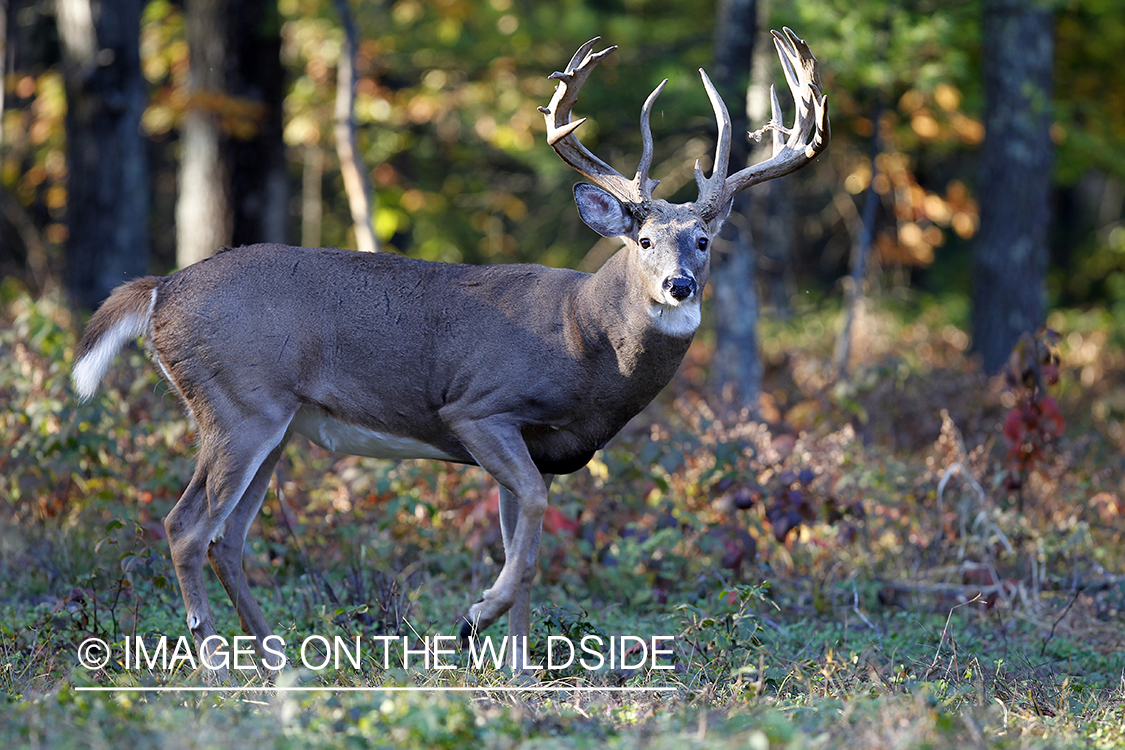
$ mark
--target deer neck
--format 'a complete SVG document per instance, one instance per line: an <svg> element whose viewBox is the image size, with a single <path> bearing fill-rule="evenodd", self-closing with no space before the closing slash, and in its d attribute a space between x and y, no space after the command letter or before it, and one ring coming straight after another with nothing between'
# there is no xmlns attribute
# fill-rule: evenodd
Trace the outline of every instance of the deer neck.
<svg viewBox="0 0 1125 750"><path fill-rule="evenodd" d="M586 278L575 294L573 319L587 351L611 356L618 375L628 379L661 380L657 390L670 380L690 345L698 319L698 302L690 309L671 312L655 304L645 289L636 280L642 278L629 247L616 252L595 274Z"/></svg>

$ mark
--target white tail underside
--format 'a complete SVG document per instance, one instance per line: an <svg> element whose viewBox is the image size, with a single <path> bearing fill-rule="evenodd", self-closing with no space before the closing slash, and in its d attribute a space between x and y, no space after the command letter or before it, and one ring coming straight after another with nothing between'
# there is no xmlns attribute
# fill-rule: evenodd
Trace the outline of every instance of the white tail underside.
<svg viewBox="0 0 1125 750"><path fill-rule="evenodd" d="M130 340L146 333L156 300L157 289L153 289L149 306L144 315L132 315L122 318L100 338L94 348L75 363L72 373L72 381L81 399L86 400L93 396L106 372L120 348Z"/></svg>

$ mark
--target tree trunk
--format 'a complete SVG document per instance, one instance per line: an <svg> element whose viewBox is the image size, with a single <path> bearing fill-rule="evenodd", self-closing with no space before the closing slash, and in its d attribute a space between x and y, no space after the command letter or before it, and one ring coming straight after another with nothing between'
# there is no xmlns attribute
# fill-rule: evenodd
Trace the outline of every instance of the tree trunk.
<svg viewBox="0 0 1125 750"><path fill-rule="evenodd" d="M848 376L853 324L865 293L867 263L874 240L875 223L880 197L875 187L878 174L878 156L881 152L880 123L883 109L881 104L876 104L872 117L873 131L869 150L871 178L865 193L858 232L852 241L850 263L850 274L845 280L845 297L842 327L837 339L834 357L834 368L838 379L847 381Z"/></svg>
<svg viewBox="0 0 1125 750"><path fill-rule="evenodd" d="M6 67L8 58L7 47L7 32L8 0L0 0L0 145L4 143L3 132L3 117L5 93Z"/></svg>
<svg viewBox="0 0 1125 750"><path fill-rule="evenodd" d="M229 174L223 158L220 110L226 89L227 43L227 0L187 0L185 7L185 25L190 57L189 109L182 124L180 134L180 169L179 192L176 209L177 266L184 267L210 256L220 247L231 243L233 218L228 189Z"/></svg>
<svg viewBox="0 0 1125 750"><path fill-rule="evenodd" d="M147 272L149 252L147 227L149 184L145 143L140 131L141 118L147 99L147 85L141 73L139 43L142 0L59 0L56 7L68 101L67 120L68 195L67 286L75 304L88 309L96 307L116 285Z"/></svg>
<svg viewBox="0 0 1125 750"><path fill-rule="evenodd" d="M324 162L324 156L319 144L304 146L303 154L301 245L307 247L316 247L321 245L323 210L322 186Z"/></svg>
<svg viewBox="0 0 1125 750"><path fill-rule="evenodd" d="M747 191L750 197L749 218L757 265L757 277L765 306L772 304L777 317L787 318L791 315L791 300L796 291L792 259L793 239L793 211L789 188L789 175L755 185ZM749 87L747 93L747 111L751 128L761 127L771 118L770 85L777 61L772 37L769 33L769 0L758 0L756 40L753 50ZM764 137L760 143L750 143L750 161L756 162L768 158L772 152L771 140Z"/></svg>
<svg viewBox="0 0 1125 750"><path fill-rule="evenodd" d="M714 384L733 410L756 410L761 374L756 335L758 303L754 282L755 265L750 231L746 216L749 200L748 191L736 196L732 213L712 254L712 286L714 298L716 345L712 375ZM730 163L732 172L745 164L749 154L745 100L757 26L757 0L722 0L717 16L713 83L726 102L739 104L731 109L732 131Z"/></svg>
<svg viewBox="0 0 1125 750"><path fill-rule="evenodd" d="M261 242L286 243L288 235L288 218L289 184L283 134L283 110L286 77L281 61L280 17L276 0L243 0L226 24L229 43L230 73L227 83L227 93L239 100L241 106L257 105L259 110L253 117L252 133L234 133L226 140L225 163L229 165L233 216L232 244L236 246Z"/></svg>
<svg viewBox="0 0 1125 750"><path fill-rule="evenodd" d="M348 0L335 0L335 6L345 33L345 43L341 52L337 72L337 93L335 105L335 124L334 133L341 171L353 221L357 246L360 251L375 252L380 249L372 227L370 190L356 143L354 109L355 77L355 60L358 47L358 36Z"/></svg>
<svg viewBox="0 0 1125 750"><path fill-rule="evenodd" d="M973 350L981 354L985 370L991 374L1001 369L1022 332L1036 330L1046 318L1044 285L1047 256L1052 149L1050 137L1053 51L1053 17L1045 5L1034 0L984 0L982 34L985 95L985 133L980 162L980 229L974 249Z"/></svg>

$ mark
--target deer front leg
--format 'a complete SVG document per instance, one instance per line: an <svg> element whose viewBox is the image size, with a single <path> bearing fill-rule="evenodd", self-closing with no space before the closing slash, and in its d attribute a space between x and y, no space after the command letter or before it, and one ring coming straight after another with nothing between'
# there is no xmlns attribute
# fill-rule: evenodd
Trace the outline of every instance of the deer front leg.
<svg viewBox="0 0 1125 750"><path fill-rule="evenodd" d="M530 551L525 563L524 573L516 600L508 614L510 643L514 644L525 643L530 633L530 596L531 588L538 570L538 554L541 537L542 527L541 522L534 534ZM514 552L515 532L519 517L519 500L508 490L501 485L499 493L499 506L501 526L506 559ZM553 478L552 475L543 475L543 480L548 492Z"/></svg>
<svg viewBox="0 0 1125 750"><path fill-rule="evenodd" d="M533 463L518 427L500 416L481 420L457 423L452 429L480 466L490 473L501 486L501 492L509 494L507 518L515 517L515 523L502 521L505 549L505 562L495 582L469 610L461 629L462 639L485 629L518 602L523 587L528 589L536 571L533 562L537 551L542 520L547 504L547 484ZM516 618L526 624L528 603L524 602L524 613ZM527 627L523 624L523 635Z"/></svg>

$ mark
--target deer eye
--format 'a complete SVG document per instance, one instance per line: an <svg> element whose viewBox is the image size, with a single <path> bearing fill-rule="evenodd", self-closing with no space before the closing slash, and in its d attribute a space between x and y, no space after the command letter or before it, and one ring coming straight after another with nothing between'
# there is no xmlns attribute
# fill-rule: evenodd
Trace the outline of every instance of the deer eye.
<svg viewBox="0 0 1125 750"><path fill-rule="evenodd" d="M652 244L651 240L648 238L641 238L639 241L640 246L644 249L648 249L651 248Z"/></svg>
<svg viewBox="0 0 1125 750"><path fill-rule="evenodd" d="M698 249L701 251L707 250L709 243L709 239L705 237L701 237L697 242Z"/></svg>

